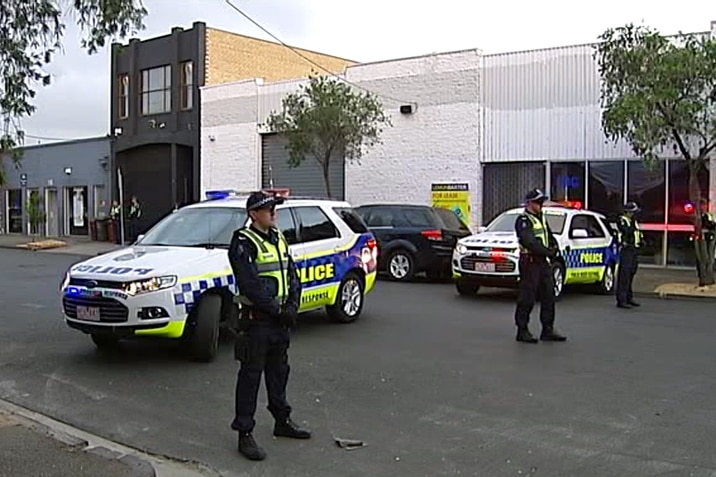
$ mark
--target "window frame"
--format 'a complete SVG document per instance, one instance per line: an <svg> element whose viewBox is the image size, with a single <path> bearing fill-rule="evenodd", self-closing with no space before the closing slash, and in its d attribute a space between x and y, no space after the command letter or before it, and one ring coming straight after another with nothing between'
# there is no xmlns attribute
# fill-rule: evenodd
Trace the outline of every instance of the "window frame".
<svg viewBox="0 0 716 477"><path fill-rule="evenodd" d="M279 229L284 236L289 246L292 245L296 245L300 244L300 229L297 215L293 212L294 207L293 206L277 209L278 217L279 222L281 219L281 217L288 216L293 224L295 232L295 241L292 242L289 238L281 228L278 222L276 224Z"/></svg>
<svg viewBox="0 0 716 477"><path fill-rule="evenodd" d="M170 64L158 66L141 70L139 74L140 79L139 98L139 107L141 116L150 116L171 113L172 109L172 68ZM150 89L149 82L150 73L157 70L163 70L163 87L159 89ZM151 111L150 108L151 103L150 98L153 93L162 93L162 98L163 109L159 111ZM147 111L144 107L144 100L146 96L147 102ZM167 101L167 92L168 94L168 104Z"/></svg>
<svg viewBox="0 0 716 477"><path fill-rule="evenodd" d="M118 76L117 114L119 120L128 119L130 114L130 95L131 79L129 74L124 73L119 75ZM126 82L126 92L125 89L125 80Z"/></svg>
<svg viewBox="0 0 716 477"><path fill-rule="evenodd" d="M193 109L193 101L194 97L193 92L194 83L193 66L193 61L189 60L180 63L180 111L189 111ZM186 68L188 66L190 70L187 75Z"/></svg>
<svg viewBox="0 0 716 477"><path fill-rule="evenodd" d="M298 206L293 206L294 218L298 227L298 231L297 235L298 239L298 244L303 245L312 245L316 243L328 240L333 240L342 238L342 235L339 229L326 211L319 205L296 205ZM300 213L300 209L317 209L331 225L335 233L334 237L328 237L307 241L305 240L303 228L304 228L303 219Z"/></svg>
<svg viewBox="0 0 716 477"><path fill-rule="evenodd" d="M611 236L611 233L610 233L604 229L603 225L598 218L592 215L588 214L580 213L582 214L576 214L571 218L569 228L569 238L575 240L586 240L605 239ZM587 231L589 237L582 237L576 238L572 235L575 229L574 225L576 220L581 218L585 218L588 222L590 219L594 221L602 235L596 236L591 236L592 229L589 227L583 229Z"/></svg>

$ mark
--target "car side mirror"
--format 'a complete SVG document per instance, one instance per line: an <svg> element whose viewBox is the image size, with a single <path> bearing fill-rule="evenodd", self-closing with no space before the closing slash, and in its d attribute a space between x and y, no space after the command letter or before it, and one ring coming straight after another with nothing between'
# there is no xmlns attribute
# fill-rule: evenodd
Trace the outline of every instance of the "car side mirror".
<svg viewBox="0 0 716 477"><path fill-rule="evenodd" d="M477 233L482 233L486 231L487 227L483 226L481 226L477 228Z"/></svg>
<svg viewBox="0 0 716 477"><path fill-rule="evenodd" d="M583 238L589 238L589 235L586 229L574 229L571 234L571 237L576 239Z"/></svg>
<svg viewBox="0 0 716 477"><path fill-rule="evenodd" d="M137 238L134 243L135 243L135 244L140 242L145 236L145 234L141 234L137 236Z"/></svg>

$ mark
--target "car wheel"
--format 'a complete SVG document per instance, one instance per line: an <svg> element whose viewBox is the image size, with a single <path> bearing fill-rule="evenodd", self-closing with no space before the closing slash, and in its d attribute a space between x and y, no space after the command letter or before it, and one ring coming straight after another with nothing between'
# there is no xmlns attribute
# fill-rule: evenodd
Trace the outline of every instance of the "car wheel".
<svg viewBox="0 0 716 477"><path fill-rule="evenodd" d="M355 321L361 314L364 303L364 282L356 273L350 273L344 278L339 287L335 304L327 307L327 312L330 318L335 321L341 323L350 323Z"/></svg>
<svg viewBox="0 0 716 477"><path fill-rule="evenodd" d="M615 289L616 278L615 271L615 265L611 264L606 267L604 274L601 280L598 285L598 289L599 293L606 295L612 294Z"/></svg>
<svg viewBox="0 0 716 477"><path fill-rule="evenodd" d="M98 349L102 350L106 350L117 349L119 346L119 339L117 336L107 333L95 333L91 334L91 338L94 343Z"/></svg>
<svg viewBox="0 0 716 477"><path fill-rule="evenodd" d="M190 334L188 342L190 355L193 360L203 362L208 362L213 361L217 354L219 342L221 311L222 300L219 295L205 294L200 300L197 306L193 312L189 324L191 327L189 331Z"/></svg>
<svg viewBox="0 0 716 477"><path fill-rule="evenodd" d="M564 286L565 280L565 269L563 264L559 263L554 263L552 266L552 274L553 280L555 301L561 298L563 293Z"/></svg>
<svg viewBox="0 0 716 477"><path fill-rule="evenodd" d="M394 250L389 256L386 267L388 273L391 279L398 281L408 281L414 276L414 260L411 254L404 250Z"/></svg>
<svg viewBox="0 0 716 477"><path fill-rule="evenodd" d="M464 296L472 296L476 295L479 290L480 286L479 285L462 280L457 280L455 284L456 284L456 289L459 295Z"/></svg>

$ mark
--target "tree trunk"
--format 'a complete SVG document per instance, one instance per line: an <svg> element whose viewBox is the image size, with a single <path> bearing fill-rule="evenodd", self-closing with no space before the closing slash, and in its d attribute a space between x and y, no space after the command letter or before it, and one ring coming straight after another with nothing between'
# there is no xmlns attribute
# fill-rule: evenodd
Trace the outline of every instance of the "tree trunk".
<svg viewBox="0 0 716 477"><path fill-rule="evenodd" d="M330 199L334 198L332 196L331 184L330 183L329 168L330 162L325 162L327 163L322 164L322 166L324 182L328 198Z"/></svg>
<svg viewBox="0 0 716 477"><path fill-rule="evenodd" d="M694 242L697 271L699 282L699 286L705 286L714 284L714 256L712 244L704 240L701 217L703 212L701 205L701 192L698 178L700 170L703 166L702 161L698 160L692 160L687 162L687 166L689 171L689 183L688 185L690 201L695 205L693 242Z"/></svg>

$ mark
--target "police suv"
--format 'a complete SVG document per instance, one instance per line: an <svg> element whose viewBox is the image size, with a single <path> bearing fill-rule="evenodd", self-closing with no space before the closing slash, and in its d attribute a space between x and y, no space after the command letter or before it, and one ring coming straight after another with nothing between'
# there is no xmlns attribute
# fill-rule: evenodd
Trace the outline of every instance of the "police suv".
<svg viewBox="0 0 716 477"><path fill-rule="evenodd" d="M245 209L246 197L229 191L207 192L208 200L184 207L165 217L130 247L98 256L74 265L68 271L61 286L63 313L67 325L90 335L97 347L113 346L124 337L157 337L183 339L194 359L210 362L217 353L219 329L238 309L234 299L238 292L228 257L228 248L234 231L249 220ZM375 285L378 253L376 240L347 202L290 197L278 207L278 226L286 238L303 286L299 313L324 308L334 320L345 323L352 322L361 314L365 296Z"/></svg>
<svg viewBox="0 0 716 477"><path fill-rule="evenodd" d="M547 202L542 209L547 222L560 247L561 256L552 262L555 296L560 298L565 284L593 285L603 294L613 293L615 283L615 272L618 255L618 243L616 230L603 215L594 212ZM478 233L460 240L453 251L452 262L453 275L458 293L462 295L474 295L481 286L508 288L516 288L519 282L519 246L515 230L516 219L524 212L524 208L516 208L503 212L486 227L481 227Z"/></svg>

